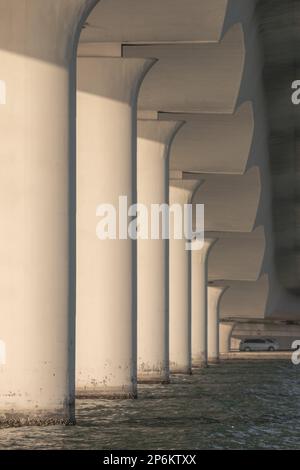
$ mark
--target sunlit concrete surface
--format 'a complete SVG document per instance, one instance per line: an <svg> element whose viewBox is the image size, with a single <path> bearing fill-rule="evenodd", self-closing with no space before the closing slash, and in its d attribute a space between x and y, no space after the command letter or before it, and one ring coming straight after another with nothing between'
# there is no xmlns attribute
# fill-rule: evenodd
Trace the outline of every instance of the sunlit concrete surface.
<svg viewBox="0 0 300 470"><path fill-rule="evenodd" d="M138 291L137 295L138 301L137 305L138 311L138 380L144 382L169 382L169 308L168 290L169 282L168 255L169 244L167 240L139 239L138 244L138 256L137 277ZM178 122L164 121L156 119L143 118L143 113L139 113L137 132L138 139L137 152L137 199L139 204L144 204L151 212L151 204L168 204L169 162L169 150L175 135L183 123Z"/></svg>
<svg viewBox="0 0 300 470"><path fill-rule="evenodd" d="M91 13L87 21L86 26L81 36L81 42L120 42L124 43L133 42L166 43L181 42L218 42L221 37L228 5L228 0L199 1L195 0L163 0L153 0L149 2L145 0L102 0Z"/></svg>
<svg viewBox="0 0 300 470"><path fill-rule="evenodd" d="M169 351L170 371L176 373L190 373L192 365L191 346L191 252L186 249L186 244L187 240L183 237L182 239L176 239L173 231L172 218L171 216L170 221L169 261L169 341L170 347ZM174 178L170 180L170 204L177 204L182 206L191 202L194 193L202 182L198 180L192 180L176 179Z"/></svg>
<svg viewBox="0 0 300 470"><path fill-rule="evenodd" d="M203 367L206 367L208 362L208 292L207 288L208 276L208 260L211 249L217 240L215 239L204 239L204 245L201 250L193 250L191 256L191 323L192 361L192 365ZM195 239L193 242L194 246L197 242Z"/></svg>
<svg viewBox="0 0 300 470"><path fill-rule="evenodd" d="M152 64L151 60L139 59L80 57L78 61L78 112L77 133L78 139L77 180L77 358L77 395L82 396L134 396L136 392L136 357L135 334L136 315L134 305L136 301L136 269L133 261L134 249L132 240L98 239L95 232L96 211L99 203L104 201L118 207L120 195L127 195L129 205L134 202L132 158L136 151L137 132L136 127L137 118L136 99L141 81Z"/></svg>
<svg viewBox="0 0 300 470"><path fill-rule="evenodd" d="M226 287L210 285L208 287L208 307L207 305L208 313L207 311L208 319L208 325L207 358L209 364L215 364L219 362L220 344L220 306L221 300L226 291Z"/></svg>
<svg viewBox="0 0 300 470"><path fill-rule="evenodd" d="M86 0L68 0L39 2L35 0L0 0L0 47L1 79L5 84L5 98L0 106L1 143L0 155L2 167L0 186L0 209L3 222L2 227L0 255L0 285L1 289L0 308L1 341L6 345L6 360L0 367L0 421L14 425L27 424L50 424L74 422L74 374L75 346L74 335L75 313L75 266L74 201L70 196L74 189L74 156L75 92L72 88L75 39L86 16L95 2Z"/></svg>
<svg viewBox="0 0 300 470"><path fill-rule="evenodd" d="M235 324L234 322L219 322L219 353L220 357L224 354L229 353L231 348L231 340L232 334Z"/></svg>

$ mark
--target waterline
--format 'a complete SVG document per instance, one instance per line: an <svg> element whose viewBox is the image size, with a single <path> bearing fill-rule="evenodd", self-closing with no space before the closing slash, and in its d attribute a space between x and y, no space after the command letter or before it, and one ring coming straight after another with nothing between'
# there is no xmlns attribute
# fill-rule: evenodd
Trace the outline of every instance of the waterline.
<svg viewBox="0 0 300 470"><path fill-rule="evenodd" d="M300 421L300 366L293 365L290 360L258 360L226 361L206 369L196 369L192 377L174 376L170 385L140 385L140 398L136 400L113 401L105 400L78 400L77 405L77 426L67 427L59 426L39 428L0 429L0 449L157 449L253 449L257 448L274 449L299 449Z"/></svg>

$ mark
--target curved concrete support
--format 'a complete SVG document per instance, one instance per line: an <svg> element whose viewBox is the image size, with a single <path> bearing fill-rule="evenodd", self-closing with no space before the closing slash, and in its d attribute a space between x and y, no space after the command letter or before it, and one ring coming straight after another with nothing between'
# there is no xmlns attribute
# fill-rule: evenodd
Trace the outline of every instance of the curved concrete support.
<svg viewBox="0 0 300 470"><path fill-rule="evenodd" d="M221 43L157 45L123 45L123 53L125 57L154 57L159 59L157 63L149 73L142 86L139 101L139 107L143 110L149 110L179 113L233 113L235 109L244 66L244 36L241 24L235 24L227 33ZM220 78L223 82L220 87Z"/></svg>
<svg viewBox="0 0 300 470"><path fill-rule="evenodd" d="M230 345L232 332L235 325L235 323L231 322L220 322L219 325L219 353L222 354L228 354L230 351Z"/></svg>
<svg viewBox="0 0 300 470"><path fill-rule="evenodd" d="M260 276L264 259L266 242L265 237L265 231L263 226L259 226L252 232L247 233L217 232L210 232L206 234L207 236L218 237L218 242L213 248L210 254L209 260L208 275L209 280L224 280L256 281Z"/></svg>
<svg viewBox="0 0 300 470"><path fill-rule="evenodd" d="M260 319L267 318L289 320L293 321L298 319L299 306L299 302L296 296L289 295L278 282L272 270L272 265L270 265L269 273L263 273L258 280L249 282L245 281L229 281L231 280L217 281L218 285L225 285L231 287L225 293L220 302L220 318L225 320L236 319L252 319L250 318Z"/></svg>
<svg viewBox="0 0 300 470"><path fill-rule="evenodd" d="M239 282L232 285L233 289L230 295L237 294L234 310L235 314L241 311L241 299L247 297L250 292L259 292L251 312L256 316L260 317L264 315L280 316L282 311L290 317L296 314L298 307L297 298L287 294L279 283L276 274L274 260L273 228L271 217L271 190L268 159L266 116L262 86L262 57L257 30L257 19L254 14L254 3L250 1L240 2L233 0L229 2L224 27L224 33L231 24L238 21L242 25L236 25L224 35L224 40L219 45L213 44L211 52L223 47L229 37L240 28L245 34L243 45L242 75L238 78L237 68L231 67L236 74L234 81L236 94L234 99L227 102L233 104L232 111L239 105L237 113L241 119L238 123L234 116L225 116L211 112L212 102L197 109L190 106L190 112L184 113L177 97L168 98L170 103L163 99L158 109L164 111L161 115L166 119L186 119L186 125L177 136L172 150L171 161L171 169L191 173L203 173L204 183L201 187L194 202L205 203L206 229L215 236L221 231L220 241L211 257L212 263L210 279L226 279ZM175 55L180 59L180 53L173 48L173 53L165 46L161 49L155 46L160 61L152 70L144 84L141 95L150 108L150 89L154 90L158 105L159 66L165 78L176 62ZM296 265L291 247L292 240L286 227L290 227L291 214L288 210L283 222L282 211L275 207L275 212L281 213L280 224L280 235L276 234L277 244L279 237L285 250L284 259L279 259L282 272L288 272L289 279L284 279L284 285L290 285L297 276ZM235 132L241 137L241 152L234 153L232 142L238 142L237 138L227 138ZM209 99L208 91L214 80L210 80L209 85L203 86L205 98ZM223 51L229 61L233 50L224 47ZM205 72L213 78L215 69L207 66ZM219 137L224 135L225 123L231 122L231 127L227 127L226 140ZM280 176L282 194L286 185ZM182 83L186 83L179 70L177 77L181 76ZM252 287L245 281L256 281ZM195 91L195 104L200 95ZM217 148L220 141L225 149ZM202 43L201 48L203 55L206 50ZM202 157L209 154L209 161ZM204 130L200 131L199 122ZM286 267L293 264L293 269ZM167 114L168 108L173 112ZM192 93L192 86L188 91ZM229 237L224 236L225 231Z"/></svg>
<svg viewBox="0 0 300 470"><path fill-rule="evenodd" d="M160 235L159 239L138 239L138 380L145 382L169 382L169 305L168 292L169 278L168 255L168 242ZM138 202L145 205L151 214L151 204L163 205L168 203L168 158L171 142L181 123L144 119L138 119L137 193Z"/></svg>
<svg viewBox="0 0 300 470"><path fill-rule="evenodd" d="M172 170L181 170L187 172L222 174L243 174L246 168L250 153L253 136L254 126L252 106L251 102L244 102L233 115L219 114L180 114L176 115L177 119L186 121L185 125L176 136L171 151L170 166ZM169 118L174 119L174 114L162 113L162 117L165 119Z"/></svg>
<svg viewBox="0 0 300 470"><path fill-rule="evenodd" d="M247 171L245 175L206 175L203 183L193 198L193 202L205 204L205 231L251 232L254 229L257 218L257 213L260 200L261 188L261 174L258 167L254 167Z"/></svg>
<svg viewBox="0 0 300 470"><path fill-rule="evenodd" d="M291 285L297 277L292 246L294 246L291 225L291 214L288 203L283 215L282 206L273 203L273 209L275 216L280 215L274 225L271 215L272 211L271 199L274 187L271 183L267 140L268 132L262 85L262 63L256 23L254 20L247 34L245 42L246 46L245 67L238 103L251 99L253 108L254 130L251 152L248 162L248 170L245 176L239 177L242 181L255 168L259 175L259 180L264 184L251 186L252 195L256 192L257 204L252 216L256 230L250 234L251 243L245 241L243 233L243 242L237 234L227 233L232 242L223 240L223 248L229 247L229 251L219 252L221 243L216 247L215 258L212 252L210 259L213 263L210 278L236 279L240 281L255 280L254 284L246 282L230 282L231 288L222 299L221 306L222 314L225 318L244 317L252 317L261 318L265 317L295 319L299 311L299 303L298 298L287 293L283 286ZM287 181L283 176L279 167L281 189L276 185L276 191L281 191L285 187L285 202L291 197L291 190ZM277 267L279 266L279 279L275 270L276 252L274 248L274 230L277 243L277 254L279 244L282 257L277 255ZM261 227L264 231L264 239L254 240L255 233ZM244 201L244 189L236 191L236 201L240 202L241 195ZM240 267L236 266L229 260L229 256L240 261ZM234 206L227 197L226 202L231 204L226 208L234 211ZM281 152L280 148L276 139L276 152ZM240 252L244 244L244 251L242 256ZM226 258L229 262L224 270ZM232 248L236 245L236 250L230 249L229 242ZM206 217L208 213L208 206L206 206ZM255 279L255 275L259 274L259 278ZM227 210L223 206L223 213ZM249 221L249 212L247 216Z"/></svg>
<svg viewBox="0 0 300 470"><path fill-rule="evenodd" d="M226 14L223 29L223 34L225 34L232 25L236 23L242 23L247 35L249 35L249 28L252 24L256 9L256 0L245 0L241 2L240 0L228 0L227 5Z"/></svg>
<svg viewBox="0 0 300 470"><path fill-rule="evenodd" d="M222 296L226 290L226 287L209 285L208 288L208 352L208 363L214 364L219 362L219 309L220 303Z"/></svg>
<svg viewBox="0 0 300 470"><path fill-rule="evenodd" d="M135 43L156 42L179 42L183 41L198 42L216 42L220 39L223 29L228 0L211 0L207 1L191 0L147 0L101 0L100 4L94 9L87 21L86 27L83 32L81 40L85 42L131 42Z"/></svg>
<svg viewBox="0 0 300 470"><path fill-rule="evenodd" d="M76 386L78 396L95 396L132 397L136 396L136 332L137 325L136 310L136 267L135 242L127 238L128 216L123 221L123 225L117 228L125 232L126 240L116 234L116 239L100 239L96 226L101 220L96 218L96 211L99 204L111 204L118 210L120 196L128 196L128 206L136 202L135 190L136 132L136 102L140 83L153 61L141 59L106 58L79 58L78 63L78 173L77 228L77 367Z"/></svg>
<svg viewBox="0 0 300 470"><path fill-rule="evenodd" d="M210 239L206 239L203 248L200 250L193 250L191 255L192 261L191 288L192 304L191 302L192 314L192 366L204 367L207 366L207 274L208 256L213 246L217 240Z"/></svg>
<svg viewBox="0 0 300 470"><path fill-rule="evenodd" d="M0 255L1 259L0 270L0 339L5 349L5 358L0 365L0 424L13 425L53 424L74 422L74 359L75 285L71 259L74 254L73 231L75 215L73 196L72 166L75 160L72 130L75 123L75 115L71 114L74 104L70 99L72 89L70 72L78 29L85 13L94 2L79 0L44 1L28 0L0 0L0 31L1 93L0 115L1 141L0 207L2 222Z"/></svg>
<svg viewBox="0 0 300 470"><path fill-rule="evenodd" d="M297 211L290 201L294 201L295 194L292 180L286 170L291 161L291 148L296 149L297 145L293 141L295 134L289 117L294 114L295 108L292 104L285 84L283 94L279 83L282 77L289 77L286 69L284 74L277 70L273 61L276 57L280 64L290 60L289 52L284 52L286 41L285 29L291 20L282 10L287 6L281 2L272 2L274 7L267 14L259 26L257 20L261 20L260 13L256 16L246 42L246 47L249 52L246 57L244 76L240 93L240 101L252 97L254 111L255 129L252 146L255 150L252 160L252 165L258 165L263 183L257 214L256 226L264 225L266 245L262 271L268 279L269 287L265 310L260 314L274 318L296 319L299 313L299 297L288 292L286 287L297 294L297 281L298 275L295 236L297 232L295 221ZM267 98L269 98L269 107L265 107L265 95L262 84L263 70L264 63L262 59L261 40L258 34L258 26L262 32L267 43L267 47L263 52L268 66L264 71L267 82ZM274 36L272 32L273 28L277 29L283 13L285 20L284 28L280 28L283 49L274 47ZM287 136L285 131L288 127L288 148L283 149L282 142ZM284 112L289 108L293 108L292 112L288 117ZM295 163L292 163L292 174L295 175ZM271 140L268 149L268 139L269 135ZM272 22L269 17L271 11ZM284 99L286 105L282 106ZM269 50L272 43L272 51ZM281 159L285 161L283 165Z"/></svg>
<svg viewBox="0 0 300 470"><path fill-rule="evenodd" d="M44 0L42 5L38 0L0 0L1 15L0 20L0 28L1 32L0 47L2 54L16 54L20 56L19 59L24 59L24 65L28 66L32 59L50 64L57 65L64 67L70 65L70 61L75 58L77 43L80 33L82 27L86 18L100 0L61 0L57 3L50 0ZM3 61L5 55L1 58L1 62Z"/></svg>
<svg viewBox="0 0 300 470"><path fill-rule="evenodd" d="M170 223L169 262L169 309L170 313L169 317L170 329L170 370L174 373L183 373L187 374L191 373L191 310L190 287L190 251L186 250L186 241L184 237L181 239L175 239L172 229L172 217ZM193 194L195 187L199 186L199 181L170 180L170 191L169 195L170 205L175 204L183 205L189 203Z"/></svg>
<svg viewBox="0 0 300 470"><path fill-rule="evenodd" d="M237 318L263 318L268 308L268 300L271 293L270 290L270 280L267 274L263 274L260 279L254 282L236 281L223 281L223 283L230 287L223 296L220 303L220 318L224 319Z"/></svg>

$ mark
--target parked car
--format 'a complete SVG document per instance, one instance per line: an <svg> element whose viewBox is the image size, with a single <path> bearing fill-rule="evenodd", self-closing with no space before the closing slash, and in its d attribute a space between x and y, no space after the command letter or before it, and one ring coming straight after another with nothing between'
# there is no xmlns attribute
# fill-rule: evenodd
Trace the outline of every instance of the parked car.
<svg viewBox="0 0 300 470"><path fill-rule="evenodd" d="M279 345L277 341L273 339L255 338L247 338L249 339L242 340L240 344L240 351L274 351L279 349Z"/></svg>

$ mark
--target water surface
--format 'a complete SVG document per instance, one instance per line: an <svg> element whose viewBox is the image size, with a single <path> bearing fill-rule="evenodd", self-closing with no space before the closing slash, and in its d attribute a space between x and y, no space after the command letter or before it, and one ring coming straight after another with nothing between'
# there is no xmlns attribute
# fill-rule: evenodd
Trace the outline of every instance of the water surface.
<svg viewBox="0 0 300 470"><path fill-rule="evenodd" d="M28 427L13 429L0 429L0 449L151 449L155 450L198 449L300 449L300 366L295 366L288 360L231 360L204 370L195 370L192 377L174 376L170 385L162 385L140 386L139 399L119 401L99 400L81 400L77 402L77 425L68 427L59 426L49 427Z"/></svg>

